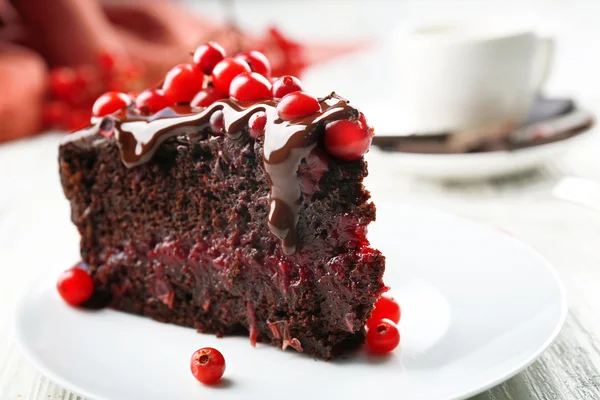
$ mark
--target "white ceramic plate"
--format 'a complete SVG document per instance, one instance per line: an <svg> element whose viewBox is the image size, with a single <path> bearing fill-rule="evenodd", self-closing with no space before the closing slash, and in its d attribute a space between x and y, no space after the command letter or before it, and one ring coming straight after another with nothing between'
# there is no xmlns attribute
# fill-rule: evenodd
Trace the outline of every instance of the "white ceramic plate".
<svg viewBox="0 0 600 400"><path fill-rule="evenodd" d="M505 151L459 154L424 154L393 152L385 152L372 145L367 157L375 156L383 158L388 166L402 172L433 179L450 180L474 180L513 174L524 171L530 170L557 159L564 154L574 145L586 139L591 135L590 131L563 140L513 151Z"/></svg>
<svg viewBox="0 0 600 400"><path fill-rule="evenodd" d="M279 399L300 400L324 398L362 399L371 398L426 399L456 399L471 396L506 380L533 362L553 341L562 327L567 310L563 289L552 269L543 258L510 236L452 216L413 207L379 205L378 223L372 226L370 234L373 245L381 249L388 257L385 280L394 290L404 310L400 325L402 339L400 347L389 357L369 358L360 352L344 360L325 362L290 351L285 352L267 345L250 346L247 338L223 338L198 334L193 330L160 323L110 310L84 311L69 307L61 301L54 287L54 277L37 281L25 295L16 312L16 336L21 348L35 366L54 381L86 397L98 399ZM227 361L226 378L220 387L205 387L194 380L189 371L189 359L193 351L206 345L221 349Z"/></svg>

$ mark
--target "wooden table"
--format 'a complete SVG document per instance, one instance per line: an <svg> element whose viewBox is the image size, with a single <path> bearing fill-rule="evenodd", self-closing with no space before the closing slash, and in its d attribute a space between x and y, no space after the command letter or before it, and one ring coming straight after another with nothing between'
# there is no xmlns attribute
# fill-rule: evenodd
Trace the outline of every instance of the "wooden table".
<svg viewBox="0 0 600 400"><path fill-rule="evenodd" d="M406 203L424 205L454 213L508 230L545 256L559 272L569 295L570 311L564 328L555 344L530 367L510 380L476 397L477 400L501 400L600 399L600 250L600 196L596 195L600 178L600 137L594 137L542 170L518 176L474 183L439 183L420 180L398 173L376 156L371 156L368 186L376 199L395 199ZM70 400L77 398L36 371L15 346L12 330L12 312L18 297L28 281L41 272L61 265L67 267L76 260L78 235L69 222L68 206L62 195L57 174L56 149L60 135L46 135L36 139L0 146L0 400L61 398ZM478 8L501 15L519 11L555 23L563 45L549 89L551 93L573 95L596 113L600 112L600 89L595 78L600 68L600 57L585 39L598 36L597 19L600 4L579 2L579 8L567 0L523 2L442 2L453 5L451 11L440 2L410 0L396 4L380 1L378 6L370 7L371 18L361 18L359 2L332 2L329 8L314 0L297 7L288 2L268 2L268 11L256 5L262 2L239 3L239 18L250 26L258 26L276 14L289 23L285 25L291 32L311 34L300 22L314 16L314 7L322 7L315 17L327 33L347 29L353 33L382 34L401 19L417 15L470 13ZM566 177L578 177L570 193L584 206L557 198L551 191ZM218 6L211 1L204 6L216 13ZM291 7L296 11L293 15L285 14ZM344 18L332 19L336 13Z"/></svg>

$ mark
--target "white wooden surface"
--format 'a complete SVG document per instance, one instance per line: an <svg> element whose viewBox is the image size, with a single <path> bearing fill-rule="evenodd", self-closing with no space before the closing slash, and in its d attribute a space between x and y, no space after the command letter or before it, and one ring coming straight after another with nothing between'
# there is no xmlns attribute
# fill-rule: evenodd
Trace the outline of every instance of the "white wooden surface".
<svg viewBox="0 0 600 400"><path fill-rule="evenodd" d="M600 254L598 247L600 236L600 197L593 197L600 181L600 136L596 135L587 144L576 148L563 158L540 170L519 176L468 184L427 182L399 174L376 157L370 157L370 175L368 185L377 201L389 199L437 208L501 227L511 232L544 255L557 269L566 287L570 303L570 313L565 327L558 340L537 362L517 376L476 398L480 400L600 399ZM57 175L56 146L59 136L48 135L31 140L0 146L0 400L61 398L70 400L76 397L39 374L24 358L14 344L11 322L12 311L21 290L39 272L62 265L66 267L77 259L77 234L69 222L68 206L62 195ZM597 77L600 66L599 50L592 45L600 36L597 20L600 4L593 1L546 0L522 2L462 1L452 2L407 0L399 3L388 1L371 2L366 18L355 6L360 2L344 1L318 2L314 0L300 3L259 1L240 2L237 6L238 17L245 26L256 27L275 17L284 21L286 29L295 33L316 36L314 26L327 33L339 37L340 28L352 36L381 34L401 20L418 15L446 14L459 15L470 14L484 10L499 17L518 14L539 21L559 36L557 63L547 89L550 93L571 95L598 114L600 110L600 88ZM367 99L386 83L368 73L354 78L355 92L347 97ZM584 206L559 199L552 195L552 188L569 176L587 178L570 191ZM218 16L218 5L208 1L201 6ZM339 79L341 86L353 77L341 73Z"/></svg>

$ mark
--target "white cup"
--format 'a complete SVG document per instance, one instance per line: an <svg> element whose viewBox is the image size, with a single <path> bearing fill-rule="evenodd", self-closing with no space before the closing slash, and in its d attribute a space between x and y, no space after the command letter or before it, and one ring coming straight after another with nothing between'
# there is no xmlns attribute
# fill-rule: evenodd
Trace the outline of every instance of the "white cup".
<svg viewBox="0 0 600 400"><path fill-rule="evenodd" d="M395 47L394 51L396 75L395 102L404 120L401 124L404 130L409 130L413 133L431 133L464 131L500 124L518 124L524 120L548 73L553 51L553 39L540 37L531 31L502 28L489 23L456 22L452 23L425 25L409 25L397 29L394 36Z"/></svg>

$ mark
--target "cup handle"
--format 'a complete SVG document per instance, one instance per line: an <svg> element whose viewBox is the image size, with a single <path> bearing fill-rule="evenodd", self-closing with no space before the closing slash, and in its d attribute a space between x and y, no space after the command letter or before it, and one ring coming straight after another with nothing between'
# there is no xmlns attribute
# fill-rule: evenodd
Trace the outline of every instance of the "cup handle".
<svg viewBox="0 0 600 400"><path fill-rule="evenodd" d="M538 54L537 61L538 65L537 69L537 73L535 76L537 80L535 87L539 91L546 81L551 71L552 62L554 57L555 47L555 42L554 38L550 37L540 37L538 40L538 46L537 50Z"/></svg>

